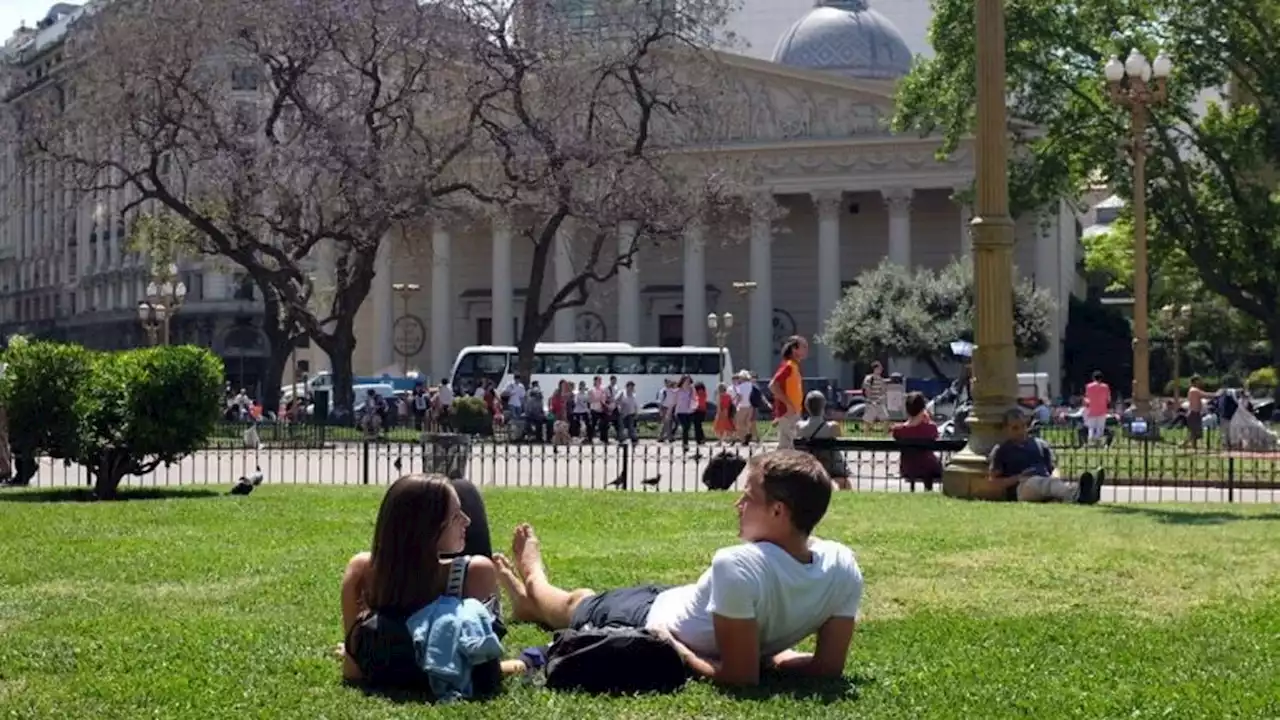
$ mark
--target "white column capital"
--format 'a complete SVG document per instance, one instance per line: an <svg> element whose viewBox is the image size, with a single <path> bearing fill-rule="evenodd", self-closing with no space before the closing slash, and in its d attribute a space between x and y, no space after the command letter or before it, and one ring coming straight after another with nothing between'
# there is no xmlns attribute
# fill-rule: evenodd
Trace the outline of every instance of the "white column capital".
<svg viewBox="0 0 1280 720"><path fill-rule="evenodd" d="M888 210L892 214L905 214L910 211L915 192L913 188L886 188L881 191L882 197Z"/></svg>
<svg viewBox="0 0 1280 720"><path fill-rule="evenodd" d="M838 213L843 206L844 200L844 192L835 190L812 191L810 195L815 207L821 215L828 215L834 213Z"/></svg>

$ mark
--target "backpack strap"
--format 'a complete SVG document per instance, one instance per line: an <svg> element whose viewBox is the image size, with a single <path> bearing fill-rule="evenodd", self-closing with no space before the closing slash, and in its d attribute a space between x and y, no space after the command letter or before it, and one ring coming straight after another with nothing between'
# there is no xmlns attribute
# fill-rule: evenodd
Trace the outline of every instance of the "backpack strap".
<svg viewBox="0 0 1280 720"><path fill-rule="evenodd" d="M452 559L450 565L448 578L444 595L462 599L465 583L466 575L470 560L469 556L457 556Z"/></svg>

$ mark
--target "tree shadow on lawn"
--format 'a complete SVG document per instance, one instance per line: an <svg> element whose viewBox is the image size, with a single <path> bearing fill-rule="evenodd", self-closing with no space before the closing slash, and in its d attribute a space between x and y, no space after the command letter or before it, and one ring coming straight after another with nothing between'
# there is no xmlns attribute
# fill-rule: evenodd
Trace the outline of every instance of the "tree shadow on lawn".
<svg viewBox="0 0 1280 720"><path fill-rule="evenodd" d="M857 673L837 678L826 678L822 679L789 677L773 673L768 673L762 677L760 685L752 687L737 687L717 686L718 691L737 700L752 701L760 701L781 697L785 697L800 701L811 701L827 704L843 701L860 699L861 686L876 683L875 677Z"/></svg>
<svg viewBox="0 0 1280 720"><path fill-rule="evenodd" d="M101 502L89 488L66 488L35 490L7 486L0 493L0 503L84 503ZM130 489L126 488L121 490L115 498L107 502L122 502L138 500L192 499L219 497L226 493L210 489L144 488Z"/></svg>
<svg viewBox="0 0 1280 720"><path fill-rule="evenodd" d="M1107 505L1106 510L1111 513L1125 515L1145 515L1165 524L1196 526L1205 526L1220 525L1238 521L1280 521L1280 513L1251 514L1216 511L1195 511L1113 505Z"/></svg>

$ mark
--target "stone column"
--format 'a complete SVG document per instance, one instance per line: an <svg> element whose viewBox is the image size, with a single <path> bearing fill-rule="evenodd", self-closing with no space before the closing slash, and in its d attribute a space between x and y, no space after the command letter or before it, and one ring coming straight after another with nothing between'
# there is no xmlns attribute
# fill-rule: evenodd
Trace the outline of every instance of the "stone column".
<svg viewBox="0 0 1280 720"><path fill-rule="evenodd" d="M495 345L515 345L515 339L513 330L514 304L514 296L512 270L512 236L509 220L502 218L495 220L492 226L492 260L491 305L492 341Z"/></svg>
<svg viewBox="0 0 1280 720"><path fill-rule="evenodd" d="M756 286L749 296L749 352L750 369L764 378L769 376L773 369L774 346L772 324L773 317L772 264L771 246L773 241L772 219L763 207L757 207L751 219L749 257L750 279Z"/></svg>
<svg viewBox="0 0 1280 720"><path fill-rule="evenodd" d="M438 383L441 379L449 378L455 354L453 346L453 322L454 318L451 276L451 250L452 240L450 232L438 221L433 228L432 242L431 293L431 327L430 334L431 352L430 359L432 380Z"/></svg>
<svg viewBox="0 0 1280 720"><path fill-rule="evenodd" d="M567 220L562 224L556 237L553 250L554 280L552 291L553 295L574 279L575 275L572 262L572 228ZM553 341L561 343L574 342L576 333L575 329L577 308L559 310L554 316L553 327Z"/></svg>
<svg viewBox="0 0 1280 720"><path fill-rule="evenodd" d="M841 242L840 219L843 208L843 193L839 191L816 192L812 196L818 215L818 296L817 300L818 320L818 329L820 333L841 298ZM835 380L839 377L839 362L830 348L823 347L818 354L819 375Z"/></svg>
<svg viewBox="0 0 1280 720"><path fill-rule="evenodd" d="M373 374L397 364L394 348L395 297L392 289L393 279L392 246L394 237L389 233L379 241L375 262L375 273L372 290L374 315L375 341L372 350ZM357 375L362 374L357 370Z"/></svg>
<svg viewBox="0 0 1280 720"><path fill-rule="evenodd" d="M888 256L891 262L907 268L911 268L911 235L910 212L914 191L909 188L890 188L882 191L889 217L889 241Z"/></svg>
<svg viewBox="0 0 1280 720"><path fill-rule="evenodd" d="M618 307L617 341L637 345L641 344L640 311L640 269L638 261L638 242L636 236L639 227L630 221L620 225L618 233L618 250L620 259L629 255L629 267L624 266L619 268L617 279L618 296L617 301Z"/></svg>
<svg viewBox="0 0 1280 720"><path fill-rule="evenodd" d="M708 312L706 297L705 240L705 226L695 223L686 228L683 240L683 278L682 293L683 315L683 342L687 345L705 345L707 336L706 319Z"/></svg>

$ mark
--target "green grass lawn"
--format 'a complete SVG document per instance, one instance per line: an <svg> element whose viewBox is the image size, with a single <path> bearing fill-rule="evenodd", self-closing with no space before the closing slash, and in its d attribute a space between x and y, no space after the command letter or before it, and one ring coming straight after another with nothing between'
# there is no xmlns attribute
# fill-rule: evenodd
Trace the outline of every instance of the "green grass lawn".
<svg viewBox="0 0 1280 720"><path fill-rule="evenodd" d="M631 699L572 697L519 685L494 703L439 710L450 717L547 718L917 718L1081 717L1262 718L1280 715L1280 518L1274 508L1086 507L960 503L935 496L838 495L820 534L847 542L857 551L868 582L863 621L852 648L845 684L773 685L764 691L732 695L699 683L674 696ZM339 639L338 575L351 554L367 547L382 488L264 488L244 499L182 491L173 499L88 504L20 501L40 496L7 490L0 499L0 716L11 718L349 718L422 717L437 710L370 697L340 684L332 649ZM678 582L696 579L716 548L733 542L734 522L728 495L598 493L506 490L487 494L494 528L532 518L541 530L553 578L567 585L605 588L643 581ZM545 641L541 632L517 625L507 643L509 652Z"/></svg>

